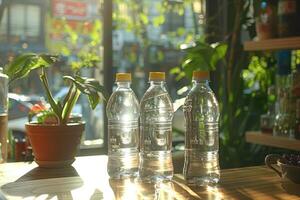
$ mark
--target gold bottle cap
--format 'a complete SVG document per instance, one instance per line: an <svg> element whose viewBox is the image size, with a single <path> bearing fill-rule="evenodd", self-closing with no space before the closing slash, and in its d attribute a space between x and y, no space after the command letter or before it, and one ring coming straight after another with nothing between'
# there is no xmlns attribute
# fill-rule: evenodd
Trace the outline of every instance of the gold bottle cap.
<svg viewBox="0 0 300 200"><path fill-rule="evenodd" d="M209 71L193 71L193 75L192 79L195 80L209 80Z"/></svg>
<svg viewBox="0 0 300 200"><path fill-rule="evenodd" d="M150 72L149 76L149 80L152 81L165 81L165 72Z"/></svg>
<svg viewBox="0 0 300 200"><path fill-rule="evenodd" d="M131 82L132 78L131 80L131 73L116 73L116 82Z"/></svg>

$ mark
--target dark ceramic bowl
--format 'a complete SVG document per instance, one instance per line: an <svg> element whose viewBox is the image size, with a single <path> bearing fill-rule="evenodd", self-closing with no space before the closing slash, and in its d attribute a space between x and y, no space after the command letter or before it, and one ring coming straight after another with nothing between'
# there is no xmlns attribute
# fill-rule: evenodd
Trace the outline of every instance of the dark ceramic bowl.
<svg viewBox="0 0 300 200"><path fill-rule="evenodd" d="M271 155L267 155L265 159L265 164L270 168L276 172L282 179L288 179L297 184L300 184L300 167L298 166L290 165L285 163L281 156L276 154L269 154Z"/></svg>

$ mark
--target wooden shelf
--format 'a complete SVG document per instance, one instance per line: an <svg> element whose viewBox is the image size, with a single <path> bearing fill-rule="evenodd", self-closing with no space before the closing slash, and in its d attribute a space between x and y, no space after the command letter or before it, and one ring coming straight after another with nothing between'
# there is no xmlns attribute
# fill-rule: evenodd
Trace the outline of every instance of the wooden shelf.
<svg viewBox="0 0 300 200"><path fill-rule="evenodd" d="M290 49L300 49L300 37L288 37L290 38L285 38L271 39L259 41L248 41L244 43L244 50L247 51L252 51L271 50Z"/></svg>
<svg viewBox="0 0 300 200"><path fill-rule="evenodd" d="M257 131L248 131L250 132L246 132L246 141L250 143L252 143L264 145L269 146L276 147L293 150L300 151L300 140L290 138L275 136L268 134L262 134L261 132Z"/></svg>

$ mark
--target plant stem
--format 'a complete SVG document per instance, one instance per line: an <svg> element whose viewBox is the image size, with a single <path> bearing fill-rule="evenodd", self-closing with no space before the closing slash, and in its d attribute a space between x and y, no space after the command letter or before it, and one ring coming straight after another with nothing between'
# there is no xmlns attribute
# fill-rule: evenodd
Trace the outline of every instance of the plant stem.
<svg viewBox="0 0 300 200"><path fill-rule="evenodd" d="M234 6L236 6L235 10L236 12L234 20L232 37L231 40L228 64L227 75L227 93L230 94L231 94L232 90L232 74L233 68L236 62L236 55L238 42L240 34L241 26L241 18L243 6L243 0L239 0L235 1L236 5Z"/></svg>
<svg viewBox="0 0 300 200"><path fill-rule="evenodd" d="M227 79L227 102L229 106L228 106L227 110L228 114L229 134L233 134L235 130L234 117L234 104L236 96L235 97L236 91L233 90L234 84L232 84L235 79L233 79L234 75L234 71L237 64L237 57L239 41L241 28L241 18L243 10L243 5L244 1L242 0L235 0L235 13L233 25L233 31L230 43L230 48L228 57L227 74L226 81Z"/></svg>
<svg viewBox="0 0 300 200"><path fill-rule="evenodd" d="M66 124L68 120L72 110L79 97L80 93L80 92L73 83L72 84L66 97L65 96L62 112L62 123Z"/></svg>
<svg viewBox="0 0 300 200"><path fill-rule="evenodd" d="M47 97L52 109L53 109L54 113L57 115L59 122L57 123L61 124L62 120L62 116L61 114L62 112L60 107L53 97L51 91L50 92L48 81L43 67L42 69L42 73L40 74L40 78L43 84L43 86L46 92Z"/></svg>

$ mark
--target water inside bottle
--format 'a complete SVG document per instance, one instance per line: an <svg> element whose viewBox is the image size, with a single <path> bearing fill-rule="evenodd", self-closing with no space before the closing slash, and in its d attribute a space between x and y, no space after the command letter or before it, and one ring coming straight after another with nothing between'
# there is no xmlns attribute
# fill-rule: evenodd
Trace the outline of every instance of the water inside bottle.
<svg viewBox="0 0 300 200"><path fill-rule="evenodd" d="M173 109L171 100L166 90L160 85L149 87L141 102L141 134L140 138L141 143L140 162L140 167L139 171L141 179L148 181L152 181L165 180L172 179L173 175L173 167L171 150L172 148L172 127Z"/></svg>
<svg viewBox="0 0 300 200"><path fill-rule="evenodd" d="M202 81L195 81L193 86L185 101L184 108L184 112L186 124L185 145L185 159L183 173L184 177L188 184L206 185L210 184L214 184L218 182L220 178L219 161L218 153L219 147L219 138L218 127L219 113L218 104L213 92L209 87L207 79Z"/></svg>
<svg viewBox="0 0 300 200"><path fill-rule="evenodd" d="M139 104L135 95L131 89L129 80L125 82L118 82L118 86L117 90L113 93L109 100L107 105L108 127L108 161L107 170L110 177L113 178L134 177L138 175L139 155L138 144L139 146L139 128L138 124L139 114Z"/></svg>
<svg viewBox="0 0 300 200"><path fill-rule="evenodd" d="M126 123L124 123L109 121L109 139L111 147L108 162L108 171L109 175L113 178L119 178L133 176L137 176L138 174L139 154L137 146L138 142L138 121L133 121Z"/></svg>

